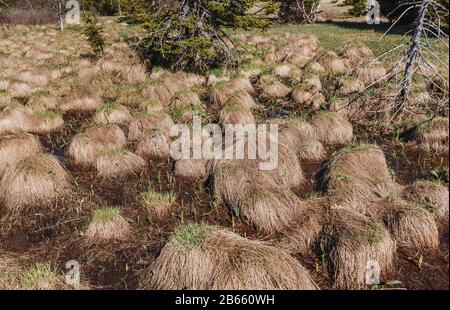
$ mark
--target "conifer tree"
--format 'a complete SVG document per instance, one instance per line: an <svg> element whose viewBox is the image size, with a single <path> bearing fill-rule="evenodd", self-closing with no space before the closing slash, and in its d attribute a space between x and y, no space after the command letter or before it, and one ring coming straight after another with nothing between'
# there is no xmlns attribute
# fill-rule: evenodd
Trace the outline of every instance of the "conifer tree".
<svg viewBox="0 0 450 310"><path fill-rule="evenodd" d="M263 29L269 26L270 22L266 15L275 12L278 8L278 4L272 1L242 0L163 0L147 3L146 11L139 10L132 15L133 21L142 25L148 34L140 41L139 48L140 55L149 59L153 63L179 70L188 70L202 72L220 65L231 67L236 65L236 59L232 52L232 43L226 32L226 28L239 28L250 29L259 28ZM250 8L255 13L249 13Z"/></svg>

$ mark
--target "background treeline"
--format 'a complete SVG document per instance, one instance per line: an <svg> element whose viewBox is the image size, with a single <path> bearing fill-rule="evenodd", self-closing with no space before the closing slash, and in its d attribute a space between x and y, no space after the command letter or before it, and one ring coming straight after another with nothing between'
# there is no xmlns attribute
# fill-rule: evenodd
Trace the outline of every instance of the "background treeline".
<svg viewBox="0 0 450 310"><path fill-rule="evenodd" d="M407 0L377 0L380 4L381 12L383 16L387 16L390 21L394 21L398 19L408 7L415 1ZM346 0L344 4L353 6L350 13L356 16L361 16L367 14L367 6L368 0ZM419 9L418 6L417 8L409 10L406 14L402 16L400 22L404 24L409 24L413 23ZM442 24L448 28L448 17L449 19L448 12L441 15L441 20ZM434 0L439 4L448 9L449 5L449 0Z"/></svg>

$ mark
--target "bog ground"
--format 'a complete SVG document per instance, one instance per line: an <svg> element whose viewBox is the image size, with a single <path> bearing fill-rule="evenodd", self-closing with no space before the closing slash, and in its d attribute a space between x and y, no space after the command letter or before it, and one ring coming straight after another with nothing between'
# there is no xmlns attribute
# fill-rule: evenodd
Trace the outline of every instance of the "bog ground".
<svg viewBox="0 0 450 310"><path fill-rule="evenodd" d="M389 51L410 39L394 31L381 39L387 27L338 21L307 25L273 26L266 32L231 32L242 64L235 70L215 69L205 75L169 71L139 60L132 47L141 30L112 18L100 18L106 38L105 54L97 58L76 26L60 32L56 26L11 26L0 31L0 289L73 289L65 282L66 262L76 260L82 268L79 289L368 289L398 288L415 289L448 289L448 94L442 92L432 70L422 69L427 78L416 78L411 103L397 116L389 99L396 89L397 61L407 47ZM199 159L173 161L170 155L170 129L174 124L191 123L194 115L200 115L204 124L279 124L279 164L274 171L259 171L259 160ZM365 285L368 262L374 260L381 270L381 285ZM430 43L438 50L448 56L447 46L435 40ZM447 69L437 62L433 64L441 75L448 77Z"/></svg>

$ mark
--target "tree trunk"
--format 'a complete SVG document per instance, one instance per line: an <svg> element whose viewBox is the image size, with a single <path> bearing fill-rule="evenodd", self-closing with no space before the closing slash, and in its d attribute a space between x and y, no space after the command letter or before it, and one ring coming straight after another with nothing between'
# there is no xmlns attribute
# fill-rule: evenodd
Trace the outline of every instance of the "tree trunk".
<svg viewBox="0 0 450 310"><path fill-rule="evenodd" d="M404 103L408 101L411 88L414 69L416 62L420 49L420 44L421 38L423 34L425 17L427 13L428 7L433 0L422 0L420 9L417 16L415 23L415 29L411 40L410 47L407 54L407 59L404 74L404 78L401 87L402 87L400 97L399 103L397 104L396 113L400 110Z"/></svg>
<svg viewBox="0 0 450 310"><path fill-rule="evenodd" d="M61 1L58 1L59 15L60 23L60 27L61 31L64 31L64 22L63 9Z"/></svg>

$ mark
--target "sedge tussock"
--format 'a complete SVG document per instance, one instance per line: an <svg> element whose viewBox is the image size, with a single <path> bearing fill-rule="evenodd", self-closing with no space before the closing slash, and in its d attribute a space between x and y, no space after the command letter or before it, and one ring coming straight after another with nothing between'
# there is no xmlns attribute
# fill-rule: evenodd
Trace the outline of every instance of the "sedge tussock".
<svg viewBox="0 0 450 310"><path fill-rule="evenodd" d="M15 134L17 135L1 136L0 139L0 176L12 165L16 162L26 157L34 155L43 152L43 147L38 139L32 135L28 134Z"/></svg>
<svg viewBox="0 0 450 310"><path fill-rule="evenodd" d="M422 207L430 212L435 215L438 219L443 220L448 222L449 210L449 192L448 188L436 182L429 181L423 180L419 180L408 186L402 191L402 195L406 201L416 204Z"/></svg>
<svg viewBox="0 0 450 310"><path fill-rule="evenodd" d="M93 117L93 121L98 124L115 124L124 125L129 123L132 118L131 114L127 108L121 105L114 102L110 102L105 104L97 111Z"/></svg>
<svg viewBox="0 0 450 310"><path fill-rule="evenodd" d="M141 289L231 289L235 290L250 289L292 289L313 290L318 288L310 277L306 269L287 252L268 245L264 242L249 240L227 230L217 227L195 224L185 224L176 230L150 269L145 272L141 281Z"/></svg>
<svg viewBox="0 0 450 310"><path fill-rule="evenodd" d="M126 137L122 130L117 125L108 125L104 126L87 128L84 133L76 135L72 140L66 151L66 155L72 160L75 165L79 165L86 168L90 168L95 166L99 152L108 148L122 148L126 143Z"/></svg>
<svg viewBox="0 0 450 310"><path fill-rule="evenodd" d="M40 205L45 206L60 197L69 193L71 188L68 174L56 157L48 154L39 153L35 155L26 157L16 162L6 170L0 182L0 198L8 209L13 209L19 207Z"/></svg>
<svg viewBox="0 0 450 310"><path fill-rule="evenodd" d="M134 175L138 175L146 169L147 165L146 161L141 157L137 155L120 148L110 148L101 151L97 157L96 164L97 176L104 178L110 178L125 177Z"/></svg>
<svg viewBox="0 0 450 310"><path fill-rule="evenodd" d="M146 132L153 130L165 132L170 132L171 128L173 127L174 123L170 116L163 112L159 113L153 113L141 115L138 116L130 122L129 127L128 139L131 141L135 141L141 139Z"/></svg>
<svg viewBox="0 0 450 310"><path fill-rule="evenodd" d="M384 197L390 194L395 187L395 185L386 162L385 156L383 152L378 146L374 145L363 144L358 146L345 148L335 154L327 165L327 173L324 180L329 194L336 196L367 199Z"/></svg>
<svg viewBox="0 0 450 310"><path fill-rule="evenodd" d="M84 235L88 242L99 242L111 240L124 240L129 236L131 232L131 228L129 224L120 214L120 210L117 208L105 208L94 211L93 217Z"/></svg>
<svg viewBox="0 0 450 310"><path fill-rule="evenodd" d="M310 123L315 130L317 139L323 143L329 145L336 145L349 143L353 138L353 128L350 122L347 120L340 114L333 112L329 112L325 113L320 113L313 118Z"/></svg>
<svg viewBox="0 0 450 310"><path fill-rule="evenodd" d="M375 261L379 265L382 275L392 269L394 256L396 249L396 244L383 224L370 219L363 215L347 210L339 210L337 211L332 211L330 223L324 228L324 239L323 241L325 252L329 259L328 265L334 281L333 288L338 289L360 289L365 287L366 281L366 273L369 261Z"/></svg>

